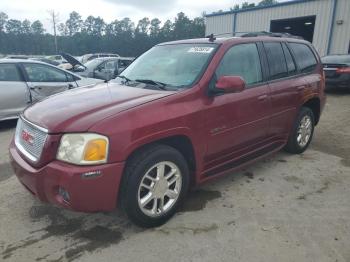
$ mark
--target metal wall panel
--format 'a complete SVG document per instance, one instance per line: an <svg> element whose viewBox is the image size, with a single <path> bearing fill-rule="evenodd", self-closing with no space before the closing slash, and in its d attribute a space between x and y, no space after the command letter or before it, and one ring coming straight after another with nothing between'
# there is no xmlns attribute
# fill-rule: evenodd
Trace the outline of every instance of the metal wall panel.
<svg viewBox="0 0 350 262"><path fill-rule="evenodd" d="M338 0L335 16L335 19L333 27L333 32L331 44L330 49L330 54L341 54L348 53L350 46L350 0Z"/></svg>
<svg viewBox="0 0 350 262"><path fill-rule="evenodd" d="M316 19L313 39L313 43L315 47L321 55L327 54L328 36L330 31L330 27L332 14L332 0L318 0L308 2L271 8L239 13L237 15L236 31L270 31L270 24L271 20L291 18L307 16L316 15Z"/></svg>
<svg viewBox="0 0 350 262"><path fill-rule="evenodd" d="M223 15L212 17L206 17L206 35L208 35L212 33L216 34L220 34L220 37L231 36L232 36L233 24L233 14L225 14L227 15Z"/></svg>

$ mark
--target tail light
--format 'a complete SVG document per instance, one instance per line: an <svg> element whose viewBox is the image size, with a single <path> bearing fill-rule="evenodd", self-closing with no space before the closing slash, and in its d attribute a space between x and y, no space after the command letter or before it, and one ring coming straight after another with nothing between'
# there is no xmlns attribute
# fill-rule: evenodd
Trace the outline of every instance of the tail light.
<svg viewBox="0 0 350 262"><path fill-rule="evenodd" d="M339 74L350 74L350 67L345 67L341 68L337 68L336 73Z"/></svg>

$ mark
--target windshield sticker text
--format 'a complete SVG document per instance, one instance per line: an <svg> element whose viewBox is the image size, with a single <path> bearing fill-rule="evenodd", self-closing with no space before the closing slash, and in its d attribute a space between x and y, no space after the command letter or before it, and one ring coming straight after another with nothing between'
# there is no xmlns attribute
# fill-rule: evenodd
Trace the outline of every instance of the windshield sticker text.
<svg viewBox="0 0 350 262"><path fill-rule="evenodd" d="M187 51L190 53L210 53L212 52L214 48L212 47L192 47Z"/></svg>

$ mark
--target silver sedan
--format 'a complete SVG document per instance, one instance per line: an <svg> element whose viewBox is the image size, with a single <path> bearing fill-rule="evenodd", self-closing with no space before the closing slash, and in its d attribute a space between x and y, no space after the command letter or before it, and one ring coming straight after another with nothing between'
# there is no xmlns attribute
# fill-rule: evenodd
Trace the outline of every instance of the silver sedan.
<svg viewBox="0 0 350 262"><path fill-rule="evenodd" d="M48 96L62 92L77 87L93 85L103 82L103 80L89 78L85 78L75 74L48 64L36 61L21 59L0 59L0 121L8 119L14 119L29 105L43 99Z"/></svg>

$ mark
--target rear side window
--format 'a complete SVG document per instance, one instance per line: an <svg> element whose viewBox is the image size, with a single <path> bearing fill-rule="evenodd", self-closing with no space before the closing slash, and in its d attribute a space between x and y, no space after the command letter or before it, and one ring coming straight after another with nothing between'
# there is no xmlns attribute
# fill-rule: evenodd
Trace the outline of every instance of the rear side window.
<svg viewBox="0 0 350 262"><path fill-rule="evenodd" d="M264 43L264 45L266 52L270 73L270 79L272 80L282 78L288 76L288 73L287 66L283 50L281 44L282 43Z"/></svg>
<svg viewBox="0 0 350 262"><path fill-rule="evenodd" d="M285 57L287 65L288 73L289 75L293 75L296 74L297 70L296 71L296 66L294 62L290 52L288 48L284 42L283 44L282 44Z"/></svg>
<svg viewBox="0 0 350 262"><path fill-rule="evenodd" d="M17 68L14 64L0 64L0 81L21 81L21 78L19 72Z"/></svg>
<svg viewBox="0 0 350 262"><path fill-rule="evenodd" d="M241 44L232 47L225 55L222 59L220 64L216 72L217 79L221 76L238 76L242 77L245 81L247 85L250 85L258 83L262 81L262 74L260 60L258 50L256 44Z"/></svg>
<svg viewBox="0 0 350 262"><path fill-rule="evenodd" d="M312 72L315 68L317 64L317 61L313 53L309 47L307 45L298 43L289 43L289 45L294 55L297 64L299 68L302 73Z"/></svg>

